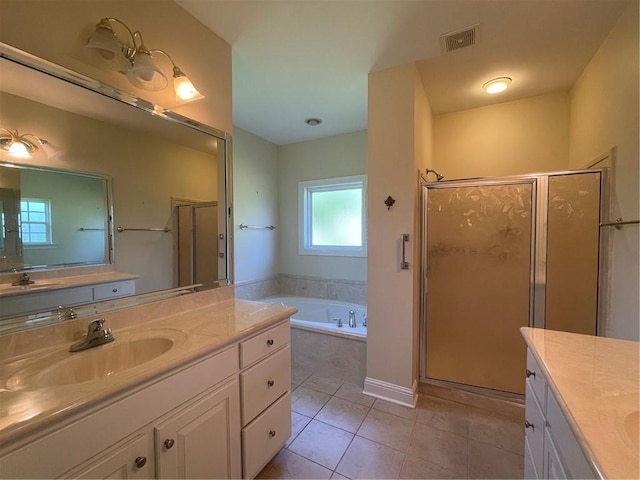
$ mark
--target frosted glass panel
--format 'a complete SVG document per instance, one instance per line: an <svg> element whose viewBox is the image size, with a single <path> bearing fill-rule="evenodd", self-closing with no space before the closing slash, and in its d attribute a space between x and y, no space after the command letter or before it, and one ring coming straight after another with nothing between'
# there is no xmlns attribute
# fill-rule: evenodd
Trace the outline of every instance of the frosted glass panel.
<svg viewBox="0 0 640 480"><path fill-rule="evenodd" d="M519 332L519 327L528 325L530 312L530 282L532 238L532 200L533 188L531 183L506 184L465 187L431 188L427 190L427 268L426 373L429 378L517 393L524 393L525 346Z"/></svg>
<svg viewBox="0 0 640 480"><path fill-rule="evenodd" d="M547 252L546 328L571 332L596 335L598 272L600 183L600 172L554 176L549 177L549 190Z"/></svg>
<svg viewBox="0 0 640 480"><path fill-rule="evenodd" d="M312 192L311 197L311 229L312 233L311 244L315 246L362 246L362 189L352 189Z"/></svg>

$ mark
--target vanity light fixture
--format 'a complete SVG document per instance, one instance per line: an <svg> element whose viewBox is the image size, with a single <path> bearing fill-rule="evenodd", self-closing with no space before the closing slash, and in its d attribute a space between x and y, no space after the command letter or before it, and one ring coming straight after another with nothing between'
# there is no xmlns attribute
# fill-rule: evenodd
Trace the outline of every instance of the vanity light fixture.
<svg viewBox="0 0 640 480"><path fill-rule="evenodd" d="M125 23L118 19L106 17L101 19L83 49L86 58L94 64L103 68L125 73L130 83L140 89L151 91L160 91L168 85L167 77L154 62L154 54L161 54L167 57L173 66L173 83L177 103L183 103L204 98L173 60L165 51L158 49L150 49L145 45L140 31L132 31ZM120 40L114 29L114 24L121 24L130 36L130 44Z"/></svg>
<svg viewBox="0 0 640 480"><path fill-rule="evenodd" d="M483 84L482 87L488 94L495 94L500 93L506 90L512 81L512 79L508 77L499 77L491 80Z"/></svg>
<svg viewBox="0 0 640 480"><path fill-rule="evenodd" d="M33 153L37 152L48 142L35 135L30 133L20 134L17 130L13 131L5 128L0 128L0 149L7 151L10 156L17 158L31 158Z"/></svg>

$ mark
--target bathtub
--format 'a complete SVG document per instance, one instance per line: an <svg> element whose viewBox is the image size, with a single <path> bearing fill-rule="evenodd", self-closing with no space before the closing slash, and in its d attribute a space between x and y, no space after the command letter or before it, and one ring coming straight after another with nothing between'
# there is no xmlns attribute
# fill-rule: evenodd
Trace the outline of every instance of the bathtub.
<svg viewBox="0 0 640 480"><path fill-rule="evenodd" d="M367 313L366 306L331 300L304 297L284 296L279 296L261 299L262 302L275 303L281 303L298 309L297 313L291 318L291 324L294 328L364 341L367 335L367 328L362 325ZM357 326L353 328L348 326L349 314L350 309L355 312ZM337 326L336 318L342 319L342 327Z"/></svg>

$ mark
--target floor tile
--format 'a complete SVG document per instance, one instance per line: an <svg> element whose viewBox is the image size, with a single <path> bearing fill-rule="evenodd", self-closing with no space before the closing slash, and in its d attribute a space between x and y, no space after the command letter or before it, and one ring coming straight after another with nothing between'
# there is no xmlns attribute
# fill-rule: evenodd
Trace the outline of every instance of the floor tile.
<svg viewBox="0 0 640 480"><path fill-rule="evenodd" d="M332 397L325 405L320 412L316 415L315 419L342 429L355 434L371 408L335 397Z"/></svg>
<svg viewBox="0 0 640 480"><path fill-rule="evenodd" d="M349 480L348 478L336 472L334 472L331 477L331 479L344 479Z"/></svg>
<svg viewBox="0 0 640 480"><path fill-rule="evenodd" d="M524 450L524 431L523 422L486 412L471 414L469 428L469 438L478 441L498 447L516 454L522 455Z"/></svg>
<svg viewBox="0 0 640 480"><path fill-rule="evenodd" d="M494 446L471 440L470 439L468 448L469 452L469 478L490 478L494 479L503 478L523 478L524 472L524 459L523 455L519 455L499 448Z"/></svg>
<svg viewBox="0 0 640 480"><path fill-rule="evenodd" d="M446 468L414 456L412 455L406 455L404 462L399 475L399 479L450 479L467 478L467 469L466 465L460 465L453 468Z"/></svg>
<svg viewBox="0 0 640 480"><path fill-rule="evenodd" d="M289 446L297 436L311 420L311 418L297 413L292 411L291 413L292 419L292 433L291 435L285 444L285 448Z"/></svg>
<svg viewBox="0 0 640 480"><path fill-rule="evenodd" d="M467 437L469 426L469 407L458 403L440 399L435 397L424 396L419 399L417 411L417 421L424 424L462 436Z"/></svg>
<svg viewBox="0 0 640 480"><path fill-rule="evenodd" d="M397 450L406 451L414 425L413 421L384 412L375 409L371 409L368 414L357 433L357 435L382 444Z"/></svg>
<svg viewBox="0 0 640 480"><path fill-rule="evenodd" d="M331 395L335 394L337 390L341 387L344 381L341 379L334 377L323 376L317 375L312 375L302 383L302 386L325 393Z"/></svg>
<svg viewBox="0 0 640 480"><path fill-rule="evenodd" d="M292 381L292 384L297 385L295 386L302 384L307 378L311 376L312 372L307 371L299 368L292 367L291 377Z"/></svg>
<svg viewBox="0 0 640 480"><path fill-rule="evenodd" d="M363 389L361 386L354 384L350 382L345 382L338 390L335 394L335 396L343 399L357 403L369 407L374 404L376 399L362 393Z"/></svg>
<svg viewBox="0 0 640 480"><path fill-rule="evenodd" d="M300 386L292 392L292 410L297 413L310 417L312 417L316 415L331 397L332 396Z"/></svg>
<svg viewBox="0 0 640 480"><path fill-rule="evenodd" d="M351 442L353 435L339 428L313 420L303 430L289 447L289 450L330 469L334 470Z"/></svg>
<svg viewBox="0 0 640 480"><path fill-rule="evenodd" d="M448 469L456 469L463 465L467 465L467 438L420 423L416 423L411 438L407 453Z"/></svg>
<svg viewBox="0 0 640 480"><path fill-rule="evenodd" d="M417 413L416 409L410 408L405 406L390 402L380 399L376 399L374 405L373 403L373 408L388 413L408 419L412 421L416 419Z"/></svg>
<svg viewBox="0 0 640 480"><path fill-rule="evenodd" d="M376 478L381 479L389 479L398 477L404 457L403 453L375 442L356 436L353 440L339 464L336 470L340 474L353 479L363 478L372 479Z"/></svg>
<svg viewBox="0 0 640 480"><path fill-rule="evenodd" d="M256 478L261 479L329 479L332 473L329 469L323 467L290 451L283 449L258 475Z"/></svg>

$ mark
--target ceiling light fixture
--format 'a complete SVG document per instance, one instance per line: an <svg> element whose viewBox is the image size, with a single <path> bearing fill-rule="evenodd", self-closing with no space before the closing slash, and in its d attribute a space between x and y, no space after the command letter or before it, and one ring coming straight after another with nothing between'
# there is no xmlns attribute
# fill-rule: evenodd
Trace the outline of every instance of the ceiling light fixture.
<svg viewBox="0 0 640 480"><path fill-rule="evenodd" d="M33 154L39 151L47 142L33 134L28 133L20 135L17 130L13 131L5 128L0 128L0 131L5 133L0 133L0 149L7 151L9 156L26 159L31 158Z"/></svg>
<svg viewBox="0 0 640 480"><path fill-rule="evenodd" d="M482 88L489 94L495 94L500 93L506 90L512 81L512 79L508 77L499 77L491 80L482 85Z"/></svg>
<svg viewBox="0 0 640 480"><path fill-rule="evenodd" d="M94 64L110 70L119 71L126 74L128 80L137 88L150 91L158 91L164 89L168 84L167 77L154 62L154 54L161 54L167 57L173 66L173 78L177 103L183 103L204 98L173 60L165 51L158 49L150 49L145 45L140 31L133 31L123 22L116 18L102 18L96 26L95 30L83 48L85 57ZM114 30L114 24L121 24L130 36L130 44L120 41Z"/></svg>
<svg viewBox="0 0 640 480"><path fill-rule="evenodd" d="M318 118L309 118L305 120L305 122L306 124L313 127L316 126L320 125L323 121L322 119Z"/></svg>

